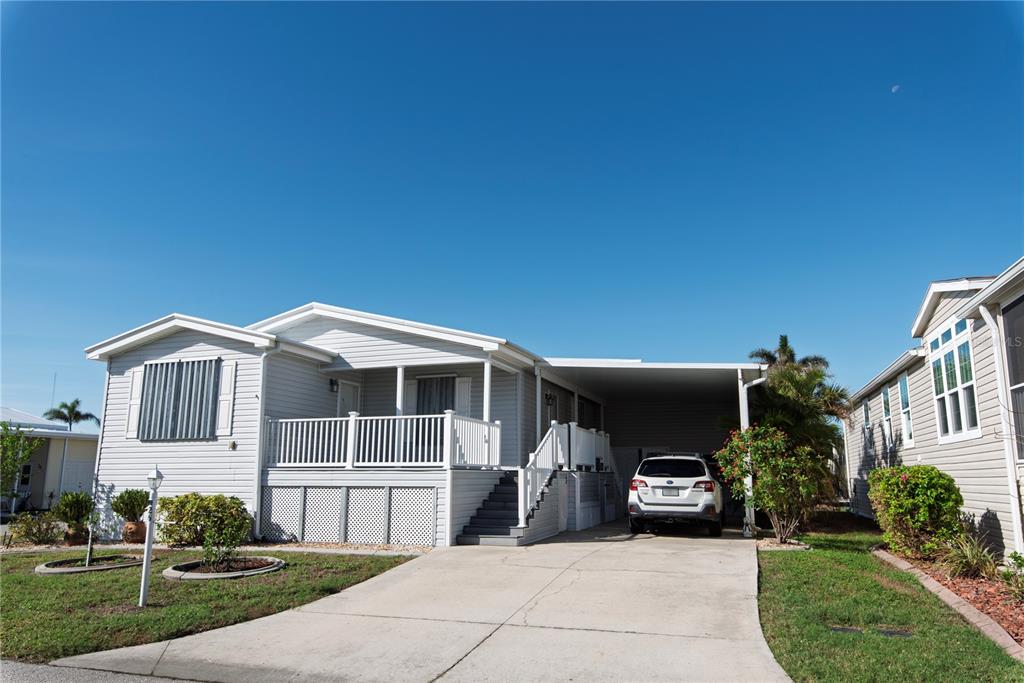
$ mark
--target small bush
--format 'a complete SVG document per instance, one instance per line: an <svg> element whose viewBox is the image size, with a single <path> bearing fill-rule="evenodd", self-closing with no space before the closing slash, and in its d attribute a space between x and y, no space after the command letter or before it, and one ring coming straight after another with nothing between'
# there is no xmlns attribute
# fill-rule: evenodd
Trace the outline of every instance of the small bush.
<svg viewBox="0 0 1024 683"><path fill-rule="evenodd" d="M161 541L176 546L211 545L211 556L217 554L216 548L229 548L228 554L247 539L252 520L242 501L236 497L217 495L206 496L196 493L189 493L178 496L161 499L159 503L160 519L158 526Z"/></svg>
<svg viewBox="0 0 1024 683"><path fill-rule="evenodd" d="M1006 559L1007 569L1003 572L1001 577L1012 595L1016 600L1024 602L1024 556L1017 552L1011 552Z"/></svg>
<svg viewBox="0 0 1024 683"><path fill-rule="evenodd" d="M868 494L878 522L883 531L883 538L893 551L907 556L929 559L934 557L944 544L955 539L961 534L960 511L963 499L953 479L933 466L914 465L875 469L870 473Z"/></svg>
<svg viewBox="0 0 1024 683"><path fill-rule="evenodd" d="M91 496L87 493L80 491L76 492L64 492L52 511L57 518L66 523L72 532L80 532L85 528L94 509L94 504Z"/></svg>
<svg viewBox="0 0 1024 683"><path fill-rule="evenodd" d="M139 522L146 509L149 504L149 495L146 491L139 489L126 489L117 495L113 500L111 506L112 510L128 522Z"/></svg>
<svg viewBox="0 0 1024 683"><path fill-rule="evenodd" d="M51 512L45 512L34 517L29 513L23 513L17 516L11 524L11 531L14 538L26 541L34 545L56 545L62 538L64 529L57 518Z"/></svg>
<svg viewBox="0 0 1024 683"><path fill-rule="evenodd" d="M248 539L252 521L240 500L231 498L239 503L238 507L222 505L211 506L208 512L209 516L205 525L203 545L204 551L204 565L221 566L229 563L238 547Z"/></svg>
<svg viewBox="0 0 1024 683"><path fill-rule="evenodd" d="M998 569L995 556L979 537L972 534L965 533L949 541L940 552L941 560L941 565L950 575L971 578L994 578Z"/></svg>

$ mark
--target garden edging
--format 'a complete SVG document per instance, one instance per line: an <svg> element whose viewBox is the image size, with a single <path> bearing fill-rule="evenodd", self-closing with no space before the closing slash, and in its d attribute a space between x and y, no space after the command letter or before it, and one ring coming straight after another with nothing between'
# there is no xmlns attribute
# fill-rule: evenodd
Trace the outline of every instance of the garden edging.
<svg viewBox="0 0 1024 683"><path fill-rule="evenodd" d="M871 553L888 564L914 575L922 585L963 617L975 628L981 632L1002 648L1008 655L1019 661L1024 662L1024 648L1014 640L1012 636L995 621L977 609L921 570L906 561L880 549L875 549Z"/></svg>

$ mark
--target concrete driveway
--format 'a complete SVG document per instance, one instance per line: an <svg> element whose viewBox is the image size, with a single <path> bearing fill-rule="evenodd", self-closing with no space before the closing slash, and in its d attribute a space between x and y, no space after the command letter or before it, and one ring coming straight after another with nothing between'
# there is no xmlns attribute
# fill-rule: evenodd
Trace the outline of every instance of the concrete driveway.
<svg viewBox="0 0 1024 683"><path fill-rule="evenodd" d="M772 656L761 634L756 603L757 569L754 543L733 533L715 540L700 533L660 536L627 534L620 523L557 537L545 543L519 548L469 546L438 550L337 594L284 613L171 641L68 658L53 664L195 680L240 682L302 680L416 681L715 680L788 680Z"/></svg>

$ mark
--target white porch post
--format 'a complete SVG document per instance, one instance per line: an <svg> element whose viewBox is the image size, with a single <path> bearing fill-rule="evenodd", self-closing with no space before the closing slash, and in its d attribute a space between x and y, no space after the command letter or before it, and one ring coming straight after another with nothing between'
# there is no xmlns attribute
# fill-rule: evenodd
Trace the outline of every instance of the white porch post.
<svg viewBox="0 0 1024 683"><path fill-rule="evenodd" d="M345 453L344 459L346 468L350 469L354 468L357 437L358 421L359 413L351 410L348 414L349 418L348 429L346 436Z"/></svg>
<svg viewBox="0 0 1024 683"><path fill-rule="evenodd" d="M404 396L404 366L398 366L396 369L396 390L395 413L396 416L400 416L403 414Z"/></svg>
<svg viewBox="0 0 1024 683"><path fill-rule="evenodd" d="M491 395L492 373L492 363L489 356L483 363L483 419L486 423L491 421Z"/></svg>
<svg viewBox="0 0 1024 683"><path fill-rule="evenodd" d="M540 367L535 367L535 400L536 422L536 430L534 446L538 445L542 436L542 427L543 423L542 410L542 375Z"/></svg>

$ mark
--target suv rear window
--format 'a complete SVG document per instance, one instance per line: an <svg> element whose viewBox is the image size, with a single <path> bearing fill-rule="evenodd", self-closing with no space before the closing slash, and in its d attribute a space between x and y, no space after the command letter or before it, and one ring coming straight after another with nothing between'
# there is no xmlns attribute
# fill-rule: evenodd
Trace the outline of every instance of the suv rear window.
<svg viewBox="0 0 1024 683"><path fill-rule="evenodd" d="M669 477L686 478L703 477L707 476L704 464L697 460L679 459L650 459L641 463L638 475L653 477Z"/></svg>

